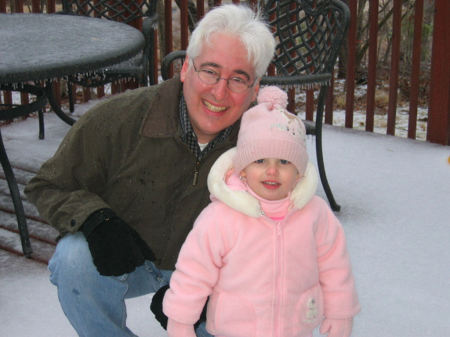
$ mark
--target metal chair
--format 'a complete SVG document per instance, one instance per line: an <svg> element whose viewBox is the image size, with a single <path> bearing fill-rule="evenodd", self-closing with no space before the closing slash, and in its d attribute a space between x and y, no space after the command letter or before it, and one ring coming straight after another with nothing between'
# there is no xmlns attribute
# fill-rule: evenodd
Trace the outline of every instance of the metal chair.
<svg viewBox="0 0 450 337"><path fill-rule="evenodd" d="M16 216L23 254L27 257L31 257L33 251L31 246L28 228L27 221L17 182L3 142L1 131L0 132L0 161L8 186L13 204L14 210ZM41 121L42 110L45 106L47 102L43 89L28 84L8 85L0 85L0 90L19 91L35 95L36 99L32 103L22 105L16 104L0 104L0 121L11 120L20 117L26 116L35 111L39 111L39 116L40 122L39 124L40 136L43 131L43 118Z"/></svg>
<svg viewBox="0 0 450 337"><path fill-rule="evenodd" d="M130 24L135 23L142 18L142 32L145 38L145 45L143 51L131 59L113 66L87 74L81 74L69 77L68 82L70 111L74 112L74 106L72 90L72 84L77 84L86 87L97 87L123 79L134 79L141 85L155 84L154 75L157 70L154 66L154 62L157 52L154 47L154 32L157 26L157 0L62 0L63 8L62 14L82 15L107 19Z"/></svg>
<svg viewBox="0 0 450 337"><path fill-rule="evenodd" d="M346 4L338 0L299 0L295 1L289 0L269 0L264 4L264 13L277 41L275 56L273 60L274 68L274 75L264 76L261 80L261 85L276 85L286 88L299 88L304 89L319 88L319 92L316 105L315 122L305 121L305 125L307 129L307 134L315 135L317 161L319 173L323 187L331 207L335 211L339 211L340 207L335 200L326 176L322 148L322 134L323 112L329 87L339 51L344 42L350 18L350 13Z"/></svg>
<svg viewBox="0 0 450 337"><path fill-rule="evenodd" d="M165 80L169 79L172 75L173 70L172 67L175 67L179 70L174 72L178 73L180 69L181 71L181 67L184 61L186 55L186 51L184 50L177 50L169 53L165 56L164 57L161 63L161 76L163 80Z"/></svg>

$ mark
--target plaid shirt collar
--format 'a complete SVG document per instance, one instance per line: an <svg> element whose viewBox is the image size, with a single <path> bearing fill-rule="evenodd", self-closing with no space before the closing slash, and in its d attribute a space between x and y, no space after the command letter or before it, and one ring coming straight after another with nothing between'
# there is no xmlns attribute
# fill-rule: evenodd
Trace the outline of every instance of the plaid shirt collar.
<svg viewBox="0 0 450 337"><path fill-rule="evenodd" d="M231 131L231 126L220 132L206 147L202 152L199 146L197 138L190 122L186 104L183 94L180 99L179 105L180 121L182 132L181 138L184 143L188 145L189 149L196 157L199 161L216 146L227 139Z"/></svg>

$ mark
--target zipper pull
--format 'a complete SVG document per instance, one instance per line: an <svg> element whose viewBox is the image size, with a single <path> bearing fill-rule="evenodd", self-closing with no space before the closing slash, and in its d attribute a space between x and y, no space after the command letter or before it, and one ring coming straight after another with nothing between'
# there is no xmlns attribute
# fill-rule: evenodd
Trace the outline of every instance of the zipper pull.
<svg viewBox="0 0 450 337"><path fill-rule="evenodd" d="M276 227L276 232L277 236L281 236L281 226L279 222L277 222Z"/></svg>
<svg viewBox="0 0 450 337"><path fill-rule="evenodd" d="M199 171L200 161L197 161L195 166L194 169L194 174L193 179L192 186L196 186L198 182Z"/></svg>

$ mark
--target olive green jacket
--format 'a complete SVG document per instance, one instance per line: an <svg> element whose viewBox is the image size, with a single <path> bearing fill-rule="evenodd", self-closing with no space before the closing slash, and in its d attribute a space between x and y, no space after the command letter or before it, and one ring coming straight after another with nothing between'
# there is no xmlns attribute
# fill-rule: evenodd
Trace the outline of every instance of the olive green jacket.
<svg viewBox="0 0 450 337"><path fill-rule="evenodd" d="M69 131L53 157L43 164L36 176L30 180L25 190L26 195L37 207L42 217L63 234L76 232L91 213L102 208L110 208L139 233L156 255L156 266L165 269L173 269L180 249L198 214L209 202L209 193L206 186L206 180L210 167L223 152L236 144L239 122L234 125L228 140L218 145L199 162L180 138L182 132L179 119L179 100L181 92L181 83L178 77L158 85L133 90L112 97L97 105L81 117ZM193 185L194 171L198 171L198 183Z"/></svg>

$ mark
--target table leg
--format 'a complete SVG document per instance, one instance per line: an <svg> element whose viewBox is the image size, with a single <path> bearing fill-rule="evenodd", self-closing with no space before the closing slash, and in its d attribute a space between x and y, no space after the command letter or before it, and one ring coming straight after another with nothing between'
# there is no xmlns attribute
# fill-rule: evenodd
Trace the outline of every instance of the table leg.
<svg viewBox="0 0 450 337"><path fill-rule="evenodd" d="M57 115L57 116L65 122L70 125L73 125L75 122L75 120L62 111L61 107L60 106L57 102L54 96L53 89L53 85L51 80L47 80L46 83L44 90L49 103L52 109Z"/></svg>
<svg viewBox="0 0 450 337"><path fill-rule="evenodd" d="M0 159L6 179L8 184L12 199L18 224L18 226L23 252L26 257L30 257L32 253L32 250L30 242L24 209L23 206L16 180L13 173L9 160L7 156L0 130Z"/></svg>

